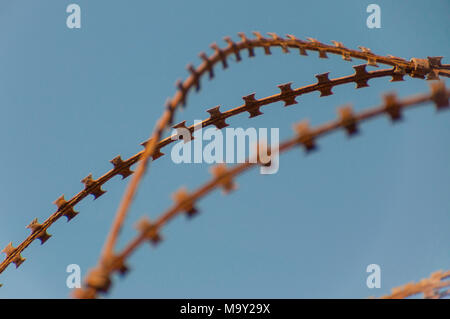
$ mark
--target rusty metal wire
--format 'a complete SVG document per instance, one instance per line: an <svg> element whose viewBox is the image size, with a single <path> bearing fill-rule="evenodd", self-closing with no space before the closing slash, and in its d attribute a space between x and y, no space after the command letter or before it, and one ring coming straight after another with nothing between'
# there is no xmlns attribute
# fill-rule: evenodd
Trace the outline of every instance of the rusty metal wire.
<svg viewBox="0 0 450 319"><path fill-rule="evenodd" d="M404 74L408 74L414 77L425 78L432 80L439 79L439 74L448 76L441 63L442 57L430 57L426 59L414 58L410 61L392 56L384 57L373 54L368 48L363 48L359 51L347 49L342 43L334 41L334 46L326 45L312 38L308 38L309 42L300 40L289 34L285 40L274 33L268 33L272 38L265 38L258 32L252 32L257 39L248 39L244 33L237 33L241 38L240 42L236 43L226 36L227 47L223 49L219 48L214 42L211 47L215 52L210 58L204 53L200 53L203 63L196 69L189 65L188 70L192 73L183 83L180 79L176 83L178 90L174 97L167 102L166 110L158 121L140 159L141 159L135 174L128 185L117 211L110 231L107 237L102 253L100 263L105 262L112 255L119 233L142 178L149 165L149 158L155 155L156 146L166 128L172 125L175 112L179 105L185 106L188 92L194 87L198 90L200 89L200 77L208 71L210 79L214 76L213 66L221 61L224 70L228 66L227 57L231 54L235 55L237 61L241 60L240 52L247 49L250 57L254 56L254 48L261 47L266 55L271 55L271 47L277 46L282 48L283 53L288 53L290 48L298 48L300 55L307 55L308 50L319 52L319 58L327 58L327 53L338 54L342 56L344 60L350 61L352 57L366 60L369 65L377 66L377 62L393 66L399 79ZM328 74L323 74L318 80L320 85L329 82ZM255 104L256 100L251 95L246 98L246 104ZM253 109L249 117L260 115L259 108ZM321 92L321 96L330 95L331 92Z"/></svg>
<svg viewBox="0 0 450 319"><path fill-rule="evenodd" d="M127 258L140 246L147 241L157 245L161 240L160 230L172 219L182 213L186 213L188 217L194 216L198 211L196 203L214 190L221 187L227 192L235 188L234 178L253 167L264 164L259 161L254 162L247 159L246 163L238 164L228 169L224 164L219 164L212 169L213 178L195 190L191 192L183 188L173 194L174 204L153 222L144 217L137 225L139 234L120 252L90 271L85 279L85 288L75 290L74 297L81 298L95 298L100 293L107 293L111 286L111 275L115 272L126 273L128 269L126 262ZM307 120L294 125L296 136L280 144L279 149L280 153L290 150L297 146L303 146L306 152L316 149L316 140L340 129L344 129L350 137L357 133L359 124L386 113L393 122L400 120L402 116L402 111L428 102L433 101L437 110L449 109L450 90L446 89L443 81L431 84L431 93L419 95L399 100L393 94L385 95L383 104L354 114L350 106L338 109L339 116L336 120L326 123L315 128L310 128ZM418 290L408 288L408 293ZM427 289L427 296L431 293Z"/></svg>
<svg viewBox="0 0 450 319"><path fill-rule="evenodd" d="M422 294L423 298L428 299L440 299L446 297L450 295L450 289L443 289L449 287L450 287L450 270L445 271L437 271L431 274L429 278L423 279L416 283L412 282L402 286L391 289L391 294L387 295L381 297L381 299L402 299L410 297L415 295Z"/></svg>
<svg viewBox="0 0 450 319"><path fill-rule="evenodd" d="M64 215L69 221L78 214L74 208L78 203L91 194L95 199L105 193L101 186L116 175L121 175L123 179L133 174L130 167L140 161L139 165L122 201L104 249L104 261L111 254L122 223L140 180L146 171L149 158L156 159L164 154L159 150L172 142L171 136L161 140L162 135L166 129L172 125L175 111L180 105L185 106L188 93L194 88L198 91L200 87L200 80L207 72L211 80L214 76L214 66L220 62L224 69L228 67L227 58L233 54L238 62L242 59L241 52L247 50L249 57L255 56L255 48L263 48L265 54L271 54L271 48L280 47L284 53L288 53L292 49L298 49L300 55L308 55L308 51L317 51L320 58L327 58L327 53L341 55L344 60L349 61L353 58L361 59L367 61L368 65L375 66L379 63L394 66L389 70L372 71L367 72L364 65L354 67L355 75L329 80L328 73L317 75L318 83L293 90L290 83L278 86L282 93L261 99L255 99L254 94L244 97L245 104L241 106L223 113L216 107L209 110L210 118L201 123L202 127L213 125L219 128L227 126L225 119L246 111L253 117L262 114L259 107L283 100L286 106L297 103L295 99L299 95L319 90L321 96L326 96L332 94L331 90L334 86L346 83L355 82L357 88L366 87L369 79L386 76L391 76L393 81L402 81L404 75L432 80L437 79L441 76L450 77L450 65L441 64L442 57L429 57L425 59L414 58L410 61L392 56L381 56L372 53L370 49L359 47L360 51L345 48L342 43L333 41L333 46L324 44L310 37L307 42L289 35L284 39L273 33L269 33L270 38L266 38L254 31L255 39L249 39L242 33L238 33L242 41L236 42L229 37L223 38L228 45L222 49L216 44L210 45L214 52L210 57L201 52L200 57L203 62L196 68L189 64L187 68L191 75L184 81L176 81L177 91L173 97L166 102L166 110L158 122L150 139L143 143L145 150L140 152L124 161L120 156L115 157L111 162L114 168L96 180L90 175L82 180L85 186L83 190L67 201L63 195L56 200L57 210L41 224L36 219L26 227L31 229L31 234L15 248L10 242L3 252L7 255L0 265L0 275L12 262L18 267L25 260L20 254L35 240L40 238L41 244L45 243L50 237L46 230L57 220ZM181 122L173 127L184 127L186 122ZM190 126L189 131L195 130L195 126Z"/></svg>
<svg viewBox="0 0 450 319"><path fill-rule="evenodd" d="M219 105L208 110L210 117L198 124L187 127L192 134L196 129L213 125L220 129L229 125L224 120L242 113L248 112L251 117L262 114L259 110L262 106L281 101L287 106L298 103L295 98L307 93L318 91L321 97L332 94L332 88L339 85L353 83L359 88L367 87L370 79L385 77L391 77L391 81L403 81L403 76L397 74L395 68L370 71L366 71L366 65L353 66L355 72L351 75L328 80L328 73L316 75L317 83L291 90L291 83L279 85L280 93L265 98L255 99L254 94L244 97L245 104L221 113ZM95 200L106 192L100 187L118 174L124 179L133 174L131 166L142 160L143 150L125 160L118 156L110 160L114 168L99 178L95 180L90 173L83 181L85 188L69 200L65 200L64 195L60 196L54 203L57 205L58 209L40 225L35 218L31 234L15 248L11 246L7 255L0 265L0 274L13 262L18 268L25 259L21 257L21 253L35 240L46 236L48 228L61 217L65 216L69 221L79 213L73 208L89 195L93 195ZM154 160L164 155L160 150L174 141L173 135L161 140L156 144L153 156ZM186 127L184 121L172 126L176 128ZM141 144L146 146L148 141ZM47 240L41 241L41 245Z"/></svg>

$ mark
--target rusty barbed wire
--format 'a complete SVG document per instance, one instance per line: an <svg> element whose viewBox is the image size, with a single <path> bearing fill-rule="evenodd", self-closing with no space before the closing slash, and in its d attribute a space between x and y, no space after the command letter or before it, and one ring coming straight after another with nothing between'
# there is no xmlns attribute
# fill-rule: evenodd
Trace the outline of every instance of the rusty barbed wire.
<svg viewBox="0 0 450 319"><path fill-rule="evenodd" d="M212 170L213 178L192 192L182 188L173 194L174 204L153 222L146 218L141 219L137 225L139 234L131 241L125 247L120 253L110 256L106 261L90 271L85 278L85 287L74 292L74 298L96 298L98 294L108 292L111 286L111 276L115 271L124 274L128 271L125 260L140 246L147 241L157 245L161 240L160 230L172 219L181 213L186 213L189 218L198 213L196 202L221 186L226 194L235 188L234 178L254 166L267 164L267 162L262 163L258 157L256 163L247 159L244 163L236 165L228 169L225 164L216 165ZM316 140L339 129L344 129L349 137L358 133L358 124L384 114L388 115L391 120L395 122L402 119L402 110L433 101L437 110L449 109L450 90L446 90L444 82L438 82L431 85L431 93L420 95L398 100L394 94L385 95L383 104L357 113L353 112L351 106L347 105L338 109L338 119L324 124L314 128L310 128L307 119L293 126L297 135L292 138L280 144L278 152L281 153L292 149L297 146L303 146L307 153L316 149ZM408 287L409 291L417 291Z"/></svg>
<svg viewBox="0 0 450 319"><path fill-rule="evenodd" d="M263 48L266 54L271 54L270 47L280 47L284 53L289 53L289 48L298 49L300 55L307 55L307 51L317 51L320 58L326 58L326 53L342 55L343 59L349 61L353 58L366 60L370 66L378 66L376 62L393 66L386 74L381 74L385 71L372 71L361 77L359 83L355 81L357 87L362 87L371 78L392 75L392 81L402 80L404 75L421 78L436 79L440 75L449 77L450 65L441 64L442 57L429 57L425 59L414 59L410 61L390 56L385 57L374 54L368 48L360 47L360 51L345 48L342 43L333 41L334 46L327 45L310 38L309 42L300 40L291 35L284 39L273 33L268 33L272 38L265 38L255 31L256 39L248 39L243 32L239 34L241 41L236 43L229 37L224 37L228 47L221 49L215 44L210 46L215 52L209 57L204 53L199 54L203 62L198 68L188 65L189 76L184 82L178 81L177 86L178 90L173 98L168 100L165 113L158 123L157 130L161 134L152 134L161 136L165 127L172 124L173 117L175 110L180 104L185 105L187 94L193 87L200 90L200 78L208 72L210 79L214 77L214 65L221 62L224 69L228 66L227 59L230 55L235 55L237 63L241 60L241 51L248 50L249 57L254 57L254 48ZM157 143L157 138L148 140L152 143L142 143L146 147L144 151L138 153L125 161L119 156L110 161L114 168L99 178L94 180L91 174L82 180L86 188L67 201L63 195L55 201L58 210L40 224L36 219L27 227L31 229L31 234L15 248L11 242L4 250L7 256L0 266L0 275L12 262L18 267L25 259L20 255L34 240L40 239L42 245L51 235L47 234L47 229L57 220L64 215L69 221L79 213L73 209L76 205L90 194L97 198L105 193L100 187L113 177L119 175L124 179L133 173L129 168L145 157L150 157L154 160L163 155L159 149L170 143L171 139L167 138ZM341 78L341 84L328 79L327 74L317 75L318 84L305 88L303 92L290 89L290 83L278 86L281 91L280 96L274 96L256 101L251 95L246 99L246 103L243 107L221 113L218 107L208 110L211 115L209 119L202 122L202 126L214 125L223 127L225 119L248 110L251 117L258 115L259 107L275 101L284 100L286 105L296 104L295 97L301 94L319 90L322 96L329 95L326 90L336 85L352 82L349 78Z"/></svg>
<svg viewBox="0 0 450 319"><path fill-rule="evenodd" d="M297 103L296 98L306 93L319 92L321 97L333 94L332 88L339 85L353 83L359 88L367 87L370 79L385 77L391 77L391 82L403 80L403 74L397 74L395 68L370 71L366 71L366 64L353 66L355 72L351 75L328 80L329 73L320 74L316 75L317 83L291 90L292 83L279 85L280 93L265 98L255 99L254 94L244 97L245 104L224 112L219 111L220 105L207 110L211 117L196 125L190 125L187 129L192 133L198 128L213 125L220 129L229 125L224 120L248 111L250 118L261 114L260 107L282 101L286 107ZM140 151L126 160L122 159L120 155L110 160L114 168L96 180L90 174L81 181L86 187L70 199L66 201L63 194L54 202L58 209L46 220L41 225L35 218L31 234L15 248L11 245L7 255L0 265L0 274L13 262L18 268L25 259L21 257L21 253L36 239L41 239L41 234L46 234L49 227L61 217L65 216L69 221L79 213L73 208L90 194L96 199L106 192L100 187L118 174L124 179L133 174L131 166L139 162L144 151ZM152 156L154 160L164 155L160 150L174 141L174 134L159 141ZM186 128L186 127L185 120L173 126L173 128ZM141 144L145 146L148 141ZM41 245L45 242L41 240Z"/></svg>
<svg viewBox="0 0 450 319"><path fill-rule="evenodd" d="M196 69L191 66L187 66L191 74L183 83L180 79L176 83L178 90L173 99L169 99L166 104L166 110L158 121L149 140L146 145L136 172L126 189L117 211L110 231L107 236L101 255L101 262L105 262L108 257L113 254L114 247L130 206L141 180L147 169L150 157L154 155L157 144L166 128L172 124L176 108L180 105L185 106L188 92L195 86L196 90L200 89L200 77L208 71L210 79L214 77L213 66L221 61L224 70L228 66L227 59L228 55L235 54L237 62L241 60L240 51L247 49L250 57L254 56L254 48L262 47L266 55L271 55L270 47L279 46L284 53L289 53L289 47L299 49L300 55L307 55L307 50L318 51L320 58L327 58L327 53L340 54L344 60L350 61L352 57L366 60L369 65L378 66L376 62L394 66L397 75L409 74L414 77L425 78L432 80L439 79L439 74L446 76L450 75L444 70L441 61L442 57L430 57L426 59L414 58L409 61L393 56L384 57L373 54L370 49L360 47L361 51L347 49L341 42L334 41L334 47L324 44L313 38L308 38L309 42L303 41L292 35L287 35L287 39L280 38L276 33L267 33L272 37L269 39L264 37L258 32L252 32L257 39L248 39L244 33L238 33L241 39L240 43L235 43L228 37L223 38L229 45L223 49L219 48L214 42L211 47L215 52L210 58L204 53L200 53L203 63ZM325 83L329 81L328 76L324 76L317 81ZM252 109L251 117L259 115L259 109ZM248 96L248 103L255 103L254 96ZM326 91L326 95L332 94Z"/></svg>
<svg viewBox="0 0 450 319"><path fill-rule="evenodd" d="M445 271L438 271L431 274L430 277L423 279L416 283L412 282L402 286L391 289L391 294L380 297L382 299L402 299L410 297L415 295L422 294L425 299L438 299L446 297L450 295L450 289L443 289L449 287L450 287L450 270Z"/></svg>

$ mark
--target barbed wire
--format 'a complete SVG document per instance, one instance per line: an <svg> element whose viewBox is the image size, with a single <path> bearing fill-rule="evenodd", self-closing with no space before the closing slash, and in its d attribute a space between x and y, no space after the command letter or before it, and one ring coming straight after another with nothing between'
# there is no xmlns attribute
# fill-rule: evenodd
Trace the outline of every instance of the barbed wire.
<svg viewBox="0 0 450 319"><path fill-rule="evenodd" d="M101 255L100 263L105 261L113 253L114 247L130 206L133 200L142 178L149 165L149 158L155 154L156 146L166 128L172 124L175 112L180 104L185 106L188 92L194 87L198 90L200 89L200 77L208 71L210 79L214 76L213 66L220 61L224 69L228 67L227 57L231 54L235 55L237 61L241 60L240 51L248 50L249 57L254 56L254 48L262 47L266 56L271 54L271 47L276 46L281 47L284 53L288 53L290 48L298 48L300 55L307 55L308 50L317 51L320 58L327 58L327 53L338 54L345 60L350 62L352 57L363 59L370 65L377 66L377 62L394 66L397 74L408 74L414 77L432 79L438 79L439 75L450 76L448 69L450 65L443 66L441 62L442 57L430 57L426 59L414 58L409 61L393 56L384 57L373 54L370 49L361 46L359 51L347 49L341 42L333 41L334 47L324 44L313 38L308 38L309 42L303 41L292 35L287 35L287 39L280 38L276 33L267 33L272 37L269 39L264 37L258 32L252 32L257 39L248 39L244 33L238 33L241 39L238 43L233 42L229 36L223 39L229 44L223 50L214 43L210 46L215 52L210 58L204 53L200 53L203 63L196 69L190 64L187 68L191 74L185 82L177 81L178 90L174 97L166 102L166 110L158 121L141 157L141 160L135 173L127 187L118 208L111 228L107 236ZM323 74L323 78L318 78L319 83L328 81L328 76ZM255 103L254 96L248 96L248 103ZM255 110L251 117L259 115L259 110ZM330 95L326 91L324 95Z"/></svg>
<svg viewBox="0 0 450 319"><path fill-rule="evenodd" d="M187 127L184 120L172 128L187 128L192 134L196 129L215 125L219 130L229 125L224 120L242 113L248 112L250 118L262 114L259 109L263 106L282 101L286 107L297 103L296 98L304 94L315 92L320 92L321 97L333 94L332 89L336 86L355 82L355 88L366 88L370 79L385 77L391 77L390 82L403 81L403 75L396 72L395 68L370 71L366 71L366 65L353 66L355 72L351 75L328 80L329 72L316 75L317 83L291 90L292 83L279 85L280 93L256 100L253 94L243 97L245 104L223 112L219 111L220 105L207 110L211 117L201 122ZM126 160L122 160L120 155L110 161L115 167L99 178L94 180L91 173L81 181L86 187L67 201L62 194L54 203L59 208L41 224L35 219L26 227L31 229L31 234L15 248L9 243L7 247L9 253L0 265L0 275L12 262L18 267L26 260L20 254L34 241L39 239L43 245L50 237L47 231L50 226L63 216L69 221L78 214L74 207L88 196L92 194L95 200L106 192L101 187L115 176L119 175L124 179L133 174L131 167L141 160L144 151L140 151ZM158 141L153 156L153 161L164 155L160 150L174 141L175 134ZM148 140L141 144L146 145Z"/></svg>
<svg viewBox="0 0 450 319"><path fill-rule="evenodd" d="M148 241L157 245L161 240L160 230L171 220L181 213L186 213L189 218L198 213L196 202L221 186L226 194L235 188L234 178L251 168L258 165L267 165L266 161L262 162L258 155L255 161L247 160L228 169L225 164L220 164L213 167L211 171L213 176L211 180L191 192L183 188L173 194L174 204L153 222L146 218L141 219L137 226L139 233L133 240L128 243L122 251L115 255L111 255L108 259L99 264L89 272L85 279L85 287L74 291L74 297L81 298L95 298L100 293L107 293L111 286L111 275L116 272L124 274L128 271L126 260L139 246ZM433 101L438 111L449 107L450 90L446 90L444 82L439 82L431 84L431 93L418 95L400 100L393 94L385 95L383 104L357 113L353 112L351 106L347 105L338 109L339 119L324 124L314 128L310 128L307 120L294 125L296 136L280 144L278 152L282 153L290 150L299 145L303 146L307 153L316 149L316 140L339 129L344 129L350 137L358 132L358 125L363 122L386 113L394 123L402 118L402 110Z"/></svg>
<svg viewBox="0 0 450 319"><path fill-rule="evenodd" d="M185 81L176 81L177 90L174 96L167 101L166 110L158 121L150 139L142 144L145 149L124 161L119 155L110 161L114 168L96 180L90 174L81 181L86 187L67 201L63 195L54 202L57 206L57 210L41 224L35 219L26 227L31 230L31 234L15 248L10 242L3 251L6 255L5 259L0 265L0 275L12 262L18 267L26 260L20 255L34 240L39 239L43 245L51 236L47 232L48 228L57 220L63 216L69 221L79 213L73 208L89 195L93 195L95 200L106 192L101 187L113 177L119 175L124 179L134 173L130 168L136 163L140 163L119 207L112 230L105 245L103 257L107 259L111 252L130 203L141 179L145 172L149 158L156 159L163 155L160 150L173 141L173 135L161 140L163 132L172 125L175 111L180 105L185 106L188 94L194 87L197 92L200 88L200 80L207 72L211 80L214 76L214 66L220 62L225 70L228 66L227 60L230 55L234 55L238 63L241 59L241 52L247 49L249 58L255 56L255 48L263 48L266 55L271 53L271 48L280 47L284 53L288 53L290 49L298 49L300 55L307 55L307 51L317 51L319 58L327 58L327 53L341 55L344 60L349 61L353 58L365 60L369 66L378 66L378 63L394 66L392 69L366 72L365 65L355 66L355 75L329 80L328 73L316 75L318 83L293 90L290 83L279 85L281 93L262 99L255 99L254 94L244 97L245 104L241 106L222 113L217 107L208 110L210 118L200 123L201 127L212 125L222 128L227 126L225 119L244 112L249 112L250 118L263 114L259 111L261 106L284 100L285 106L296 104L295 98L302 94L319 91L321 96L326 96L332 94L332 88L337 85L354 82L357 88L368 86L367 81L373 78L388 76L392 77L391 81L402 81L404 75L424 79L432 80L437 79L441 76L450 77L450 65L441 63L442 57L429 57L425 59L413 58L409 61L393 56L382 56L372 53L370 49L360 46L360 51L348 49L341 42L333 41L333 46L324 44L310 37L307 42L289 35L284 39L273 33L268 33L272 38L264 38L259 32L254 32L256 39L249 39L243 33L239 33L241 41L235 42L229 37L223 38L228 46L222 49L213 43L210 47L215 51L210 57L203 53L199 54L203 62L195 69L190 63L187 68L190 74ZM172 127L176 128L185 127L185 120ZM191 125L188 129L192 132L199 126Z"/></svg>
<svg viewBox="0 0 450 319"><path fill-rule="evenodd" d="M264 37L258 32L252 32L257 39L248 39L244 33L238 33L241 39L237 44L228 37L223 38L229 45L223 49L219 48L214 42L211 47L215 52L210 58L204 53L199 54L204 62L196 69L190 64L187 68L191 74L185 82L177 81L176 85L178 90L173 99L169 99L166 104L166 110L158 121L141 157L141 161L135 173L127 187L118 208L110 231L107 236L101 256L100 262L104 262L113 252L119 233L143 176L149 165L149 158L155 154L156 146L166 128L172 124L176 109L180 104L185 106L188 92L194 87L198 90L200 89L200 77L208 71L210 79L214 76L213 66L221 61L224 69L228 67L227 57L231 54L235 55L237 61L241 60L240 52L247 49L249 57L254 56L254 48L262 47L266 55L271 55L271 47L277 46L281 47L284 53L288 53L290 48L297 48L300 55L307 55L308 50L317 51L320 58L327 58L327 53L338 54L345 60L350 62L352 57L366 60L369 65L378 66L377 62L393 66L399 75L408 74L414 77L432 79L438 79L439 75L450 76L447 70L450 66L442 66L441 61L442 57L430 57L426 59L414 58L409 61L393 56L384 57L373 54L370 49L361 46L359 51L347 49L341 42L333 41L334 46L326 45L313 38L308 38L309 42L303 41L292 35L287 35L287 39L280 38L276 33L267 33L272 37L269 39ZM329 81L325 74L317 81L325 83ZM248 96L248 103L255 103L254 96ZM259 108L251 113L251 117L259 115ZM321 95L328 95L331 93L321 91Z"/></svg>

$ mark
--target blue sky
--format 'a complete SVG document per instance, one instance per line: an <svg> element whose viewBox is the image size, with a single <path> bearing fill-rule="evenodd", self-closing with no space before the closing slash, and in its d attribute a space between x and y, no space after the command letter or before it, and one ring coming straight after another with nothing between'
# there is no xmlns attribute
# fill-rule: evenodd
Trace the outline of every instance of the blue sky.
<svg viewBox="0 0 450 319"><path fill-rule="evenodd" d="M62 194L69 198L83 188L80 180L90 173L96 178L111 168L110 160L120 153L125 159L142 149L139 144L149 136L168 96L173 96L175 79L187 77L186 64L200 64L199 51L211 52L209 45L229 35L238 41L237 32L275 32L280 35L293 34L300 38L312 37L327 44L336 39L349 48L370 47L374 53L404 57L449 56L449 1L375 1L381 8L381 29L366 28L368 1L105 1L74 0L82 9L82 29L76 30L66 28L66 8L70 1L50 0L35 1L9 0L0 3L0 137L2 177L0 184L0 247L21 242L30 232L24 227L36 216L41 222L56 210L52 202ZM450 181L450 112L436 113L432 105L408 112L403 122L394 126L384 117L363 125L360 135L348 141L343 131L319 141L320 151L306 157L300 149L281 156L279 173L261 176L256 169L238 178L239 190L226 197L218 191L198 203L201 213L194 219L177 218L163 230L164 242L155 249L145 244L130 260L131 273L123 279L116 277L109 298L361 298L384 295L393 287L420 279L439 269L449 269ZM65 286L67 264L80 264L83 274L95 264L127 182L114 178L104 188L109 192L94 203L90 197L75 207L81 213L68 224L62 218L48 230L54 236L42 247L36 241L22 254L28 260L17 270L11 265L0 277L0 298L67 298L71 291ZM272 56L264 56L262 49L256 51L256 58L237 64L230 59L230 68L224 72L217 66L215 81L203 80L200 94L190 94L187 109L177 114L176 120L187 120L188 124L208 116L205 110L220 104L223 110L242 105L242 96L255 92L258 98L278 93L276 85L292 81L294 88L316 82L314 75L330 71L330 78L354 73L352 67L362 61L347 62L336 56L320 60L313 53L306 57L274 50ZM400 97L428 91L428 82L407 77L405 82L390 83L387 79L371 80L369 88L354 90L354 84L334 88L335 95L319 98L317 92L300 97L297 105L284 109L280 103L261 108L265 115L249 120L244 114L228 121L233 127L280 128L280 139L292 136L292 124L308 117L313 126L335 118L336 107L349 102L358 110L379 104L383 92L395 90ZM155 162L140 188L119 242L121 247L136 234L133 225L143 214L155 218L172 203L170 194L184 184L191 190L209 178L208 164L175 165L167 155ZM381 289L366 288L366 266L373 263L381 265Z"/></svg>

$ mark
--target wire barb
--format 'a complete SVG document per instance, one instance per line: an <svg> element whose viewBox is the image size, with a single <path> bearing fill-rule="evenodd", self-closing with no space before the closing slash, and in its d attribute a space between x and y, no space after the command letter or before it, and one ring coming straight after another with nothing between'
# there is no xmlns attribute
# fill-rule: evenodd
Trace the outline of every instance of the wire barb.
<svg viewBox="0 0 450 319"><path fill-rule="evenodd" d="M96 179L95 181L92 177L92 173L88 175L80 181L85 185L85 190L90 194L94 196L94 200L106 193L107 192L101 189L101 183L100 185Z"/></svg>
<svg viewBox="0 0 450 319"><path fill-rule="evenodd" d="M173 199L175 202L180 208L180 210L185 211L188 217L190 218L197 214L198 210L194 207L194 201L189 195L186 188L184 187L183 187L173 194Z"/></svg>
<svg viewBox="0 0 450 319"><path fill-rule="evenodd" d="M370 74L366 71L366 64L360 64L362 65L353 66L355 73L354 72L356 87L357 89L370 86L368 84L368 79L371 79L367 76Z"/></svg>
<svg viewBox="0 0 450 319"><path fill-rule="evenodd" d="M201 87L200 84L200 75L197 71L192 64L188 64L187 67L187 69L190 73L193 79L194 85L197 92L199 91Z"/></svg>
<svg viewBox="0 0 450 319"><path fill-rule="evenodd" d="M199 57L202 59L206 66L206 70L207 70L209 74L209 78L210 80L214 78L214 73L213 64L210 60L208 56L204 52L200 52Z"/></svg>
<svg viewBox="0 0 450 319"><path fill-rule="evenodd" d="M342 59L346 61L352 61L352 59L349 52L347 51L348 49L342 44L344 43L337 41L333 40L331 41L335 46L336 48L343 49L342 52Z"/></svg>
<svg viewBox="0 0 450 319"><path fill-rule="evenodd" d="M332 89L332 84L328 77L329 73L330 72L326 72L326 73L316 75L316 77L318 81L316 85L317 85L321 88L317 89L320 91L320 97L328 96L333 94Z"/></svg>
<svg viewBox="0 0 450 319"><path fill-rule="evenodd" d="M133 174L135 172L130 169L130 165L126 162L123 161L120 155L118 155L109 162L112 163L114 167L114 170L116 170L118 174L122 176L122 179L124 179Z"/></svg>
<svg viewBox="0 0 450 319"><path fill-rule="evenodd" d="M16 248L13 247L12 242L11 242L1 251L6 254L7 258L8 258L13 255L15 255L11 262L15 264L16 268L18 268L26 259L22 257L20 253L18 254L16 254Z"/></svg>
<svg viewBox="0 0 450 319"><path fill-rule="evenodd" d="M216 53L219 57L219 58L222 63L223 69L227 69L228 67L227 59L227 55L220 49L216 43L212 43L214 44L211 44L211 47Z"/></svg>
<svg viewBox="0 0 450 319"><path fill-rule="evenodd" d="M324 44L323 44L316 39L310 37L306 39L308 40L315 45L315 49L317 50L319 54L319 58L327 59L328 58L326 49L324 48Z"/></svg>
<svg viewBox="0 0 450 319"><path fill-rule="evenodd" d="M280 98L283 100L285 108L287 106L288 106L299 103L296 100L296 96L291 88L292 82L289 82L289 83L278 85L278 89L279 88L281 92L280 94Z"/></svg>
<svg viewBox="0 0 450 319"><path fill-rule="evenodd" d="M166 154L164 153L162 153L159 148L155 148L155 149L152 156L153 161L161 157L162 156ZM151 137L150 139L141 143L141 147L142 146L145 148L147 145L152 139Z"/></svg>
<svg viewBox="0 0 450 319"><path fill-rule="evenodd" d="M241 60L241 58L239 49L234 41L232 41L231 37L227 36L225 37L224 38L225 42L227 42L229 47L234 54L235 54L236 62L242 61Z"/></svg>
<svg viewBox="0 0 450 319"><path fill-rule="evenodd" d="M245 33L241 32L239 32L238 35L241 39L241 42L246 46L248 51L248 55L250 58L255 56L254 51L253 43L246 37Z"/></svg>
<svg viewBox="0 0 450 319"><path fill-rule="evenodd" d="M394 122L402 119L402 115L401 112L402 108L400 103L397 100L396 94L394 93L388 93L383 96L385 108L385 112L389 115L393 123Z"/></svg>
<svg viewBox="0 0 450 319"><path fill-rule="evenodd" d="M38 233L36 234L38 234L36 238L40 240L41 244L41 245L45 243L51 236L52 235L48 234L46 230L43 230L43 228L42 224L38 223L38 221L36 217L30 224L25 227L29 229L30 229L32 234Z"/></svg>
<svg viewBox="0 0 450 319"><path fill-rule="evenodd" d="M218 180L223 190L223 193L226 194L230 193L232 191L237 189L237 185L236 184L233 180L233 176L230 175L227 168L226 164L221 163L211 167L210 171L214 178Z"/></svg>
<svg viewBox="0 0 450 319"><path fill-rule="evenodd" d="M443 82L437 82L431 84L432 99L435 104L438 111L449 107L449 96L447 90L446 92L445 83Z"/></svg>
<svg viewBox="0 0 450 319"><path fill-rule="evenodd" d="M186 122L185 120L173 126L172 128L176 130L176 136L177 134L179 139L183 139L184 143L187 143L194 139L194 137L192 133L189 128L186 127ZM189 136L187 136L183 133L189 133Z"/></svg>
<svg viewBox="0 0 450 319"><path fill-rule="evenodd" d="M61 211L63 216L65 216L66 217L68 222L72 219L78 214L70 204L65 200L64 195L62 195L53 203L58 207L58 211Z"/></svg>
<svg viewBox="0 0 450 319"><path fill-rule="evenodd" d="M178 79L175 84L176 88L177 88L180 95L180 103L183 108L186 106L186 101L188 90L188 89L189 88L185 87L184 82L180 79Z"/></svg>
<svg viewBox="0 0 450 319"><path fill-rule="evenodd" d="M297 134L297 141L304 146L306 152L309 152L317 149L314 138L314 136L309 126L309 122L308 120L304 120L296 124L294 124L294 129Z"/></svg>
<svg viewBox="0 0 450 319"><path fill-rule="evenodd" d="M259 32L255 31L252 33L255 35L256 39L262 43L262 46L266 55L271 55L270 44L267 39L262 36Z"/></svg>
<svg viewBox="0 0 450 319"><path fill-rule="evenodd" d="M221 129L230 126L225 122L225 118L223 117L223 113L220 112L220 106L216 106L216 107L209 109L207 111L210 115L210 116L209 120L215 125L217 129Z"/></svg>
<svg viewBox="0 0 450 319"><path fill-rule="evenodd" d="M295 43L299 51L299 55L306 56L308 56L307 49L306 51L306 46L304 45L304 41L302 41L297 38L293 35L289 34L286 35L287 38Z"/></svg>
<svg viewBox="0 0 450 319"><path fill-rule="evenodd" d="M108 291L110 289L112 282L110 278L110 273L103 268L102 267L98 267L91 270L86 277L85 282L88 287L93 289L99 292L103 292L104 293Z"/></svg>
<svg viewBox="0 0 450 319"><path fill-rule="evenodd" d="M245 102L245 107L250 115L249 118L252 118L263 114L260 110L261 105L258 103L259 101L255 99L255 94L253 93L249 95L243 97L243 99Z"/></svg>
<svg viewBox="0 0 450 319"><path fill-rule="evenodd" d="M338 108L338 112L340 120L340 126L344 128L346 131L348 136L351 136L357 133L358 133L357 121L353 113L352 106L350 105L345 105L345 106Z"/></svg>
<svg viewBox="0 0 450 319"><path fill-rule="evenodd" d="M271 32L267 32L268 35L272 37L273 40L279 42L279 46L281 47L283 53L290 53L289 48L286 42L275 33Z"/></svg>
<svg viewBox="0 0 450 319"><path fill-rule="evenodd" d="M162 241L162 237L159 233L158 228L155 224L151 223L149 219L147 217L143 217L136 225L137 230L148 240L154 245L158 244Z"/></svg>

